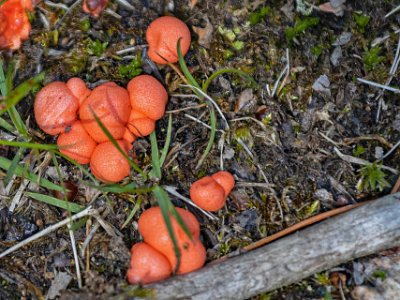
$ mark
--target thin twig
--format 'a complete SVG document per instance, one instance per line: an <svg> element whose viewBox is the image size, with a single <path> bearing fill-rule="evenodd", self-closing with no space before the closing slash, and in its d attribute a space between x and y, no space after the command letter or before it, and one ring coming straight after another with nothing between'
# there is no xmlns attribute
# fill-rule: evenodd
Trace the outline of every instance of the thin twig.
<svg viewBox="0 0 400 300"><path fill-rule="evenodd" d="M166 191L172 195L182 200L188 204L196 208L202 212L205 215L212 220L218 220L218 217L217 217L210 213L204 210L198 206L188 198L184 196L177 192L175 187L169 186L163 186Z"/></svg>
<svg viewBox="0 0 400 300"><path fill-rule="evenodd" d="M130 3L125 0L116 0L116 2L117 2L127 9L132 10L130 11L135 11L135 7L130 4Z"/></svg>
<svg viewBox="0 0 400 300"><path fill-rule="evenodd" d="M211 130L211 126L210 126L207 124L198 119L193 116L188 114L184 114L184 116L198 123ZM219 129L216 130L216 131L222 133L226 133L223 130Z"/></svg>
<svg viewBox="0 0 400 300"><path fill-rule="evenodd" d="M387 14L383 17L386 18L390 16L400 10L400 5L396 7Z"/></svg>
<svg viewBox="0 0 400 300"><path fill-rule="evenodd" d="M200 104L198 105L185 107L180 109L166 111L166 113L170 113L168 114L174 113L178 113L183 111L197 109L207 106L207 104Z"/></svg>
<svg viewBox="0 0 400 300"><path fill-rule="evenodd" d="M80 218L98 213L97 210L92 209L91 205L84 210L55 224L50 226L43 230L22 241L19 243L7 249L7 250L0 254L0 258L2 258L26 245L35 240L47 235L52 232L63 226L64 226Z"/></svg>
<svg viewBox="0 0 400 300"><path fill-rule="evenodd" d="M365 84L370 85L375 87L380 88L396 93L400 93L400 89L393 87L381 84L367 80L361 78L357 78L357 82L358 81Z"/></svg>
<svg viewBox="0 0 400 300"><path fill-rule="evenodd" d="M193 89L199 93L214 105L215 108L221 117L224 121L226 126L225 125L225 129L230 129L229 124L222 111L216 102L208 95L200 89L198 87L191 85L181 85L184 87L188 87L192 89L193 91Z"/></svg>
<svg viewBox="0 0 400 300"><path fill-rule="evenodd" d="M136 50L140 50L148 46L147 44L142 44L144 45L138 45L130 47L123 49L120 50L115 53L116 55L120 55L131 52L135 52Z"/></svg>
<svg viewBox="0 0 400 300"><path fill-rule="evenodd" d="M68 227L73 253L74 258L75 262L76 274L77 276L78 286L81 290L82 286L82 279L80 269L79 259L76 247L76 243L73 231L70 224L68 224L67 227Z"/></svg>

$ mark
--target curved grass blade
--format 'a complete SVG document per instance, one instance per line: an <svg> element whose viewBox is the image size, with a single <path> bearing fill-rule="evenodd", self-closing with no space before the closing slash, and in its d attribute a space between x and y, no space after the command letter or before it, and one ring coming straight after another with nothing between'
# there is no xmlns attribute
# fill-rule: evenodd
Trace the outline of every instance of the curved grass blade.
<svg viewBox="0 0 400 300"><path fill-rule="evenodd" d="M5 100L5 106L0 109L0 115L1 115L8 110L13 107L17 104L31 91L33 87L40 83L44 79L45 75L45 73L43 72L27 80L11 91L6 91L8 92Z"/></svg>
<svg viewBox="0 0 400 300"><path fill-rule="evenodd" d="M142 175L144 179L148 179L145 173L132 161L119 145L105 126L98 117L92 108L90 107L91 112L96 122L110 141L117 149L123 156L126 159L133 169Z"/></svg>
<svg viewBox="0 0 400 300"><path fill-rule="evenodd" d="M161 210L162 214L164 220L169 234L173 243L174 251L177 259L177 263L174 270L175 272L179 269L181 258L180 250L172 227L170 212L170 205L172 205L169 198L168 194L160 187L156 185L153 189L153 193L158 202L158 204Z"/></svg>
<svg viewBox="0 0 400 300"><path fill-rule="evenodd" d="M57 198L38 193L29 192L25 192L25 195L34 199L51 205L54 206L68 210L68 209L73 213L77 213L85 209L85 207L75 203L68 202L64 200L61 200Z"/></svg>
<svg viewBox="0 0 400 300"><path fill-rule="evenodd" d="M140 197L136 202L134 207L130 213L128 217L121 227L120 229L122 230L123 229L128 225L135 215L140 208L141 206L142 200Z"/></svg>
<svg viewBox="0 0 400 300"><path fill-rule="evenodd" d="M1 127L6 130L10 132L10 133L14 133L15 129L13 126L4 119L0 117L0 127Z"/></svg>
<svg viewBox="0 0 400 300"><path fill-rule="evenodd" d="M195 79L190 72L184 60L181 50L181 45L180 40L179 38L177 45L178 61L183 73L190 83L190 84L195 86L199 88L201 88L197 81ZM200 95L199 97L201 97Z"/></svg>
<svg viewBox="0 0 400 300"><path fill-rule="evenodd" d="M19 162L20 162L21 157L25 150L26 149L22 147L20 148L19 148L16 154L11 162L11 164L8 170L7 171L6 177L3 180L6 187L8 184L15 172L16 167L17 167Z"/></svg>
<svg viewBox="0 0 400 300"><path fill-rule="evenodd" d="M156 135L154 130L150 135L151 145L152 167L153 166L151 173L156 179L161 179L161 169L160 165L159 152L157 140Z"/></svg>
<svg viewBox="0 0 400 300"><path fill-rule="evenodd" d="M62 191L62 189L60 186L53 183L46 179L42 179L37 175L33 173L26 170L20 166L16 166L14 173L16 176L25 178L43 187L51 190ZM0 168L4 170L8 170L10 167L12 163L11 161L3 157L0 157Z"/></svg>
<svg viewBox="0 0 400 300"><path fill-rule="evenodd" d="M209 86L213 80L219 76L220 76L227 73L232 73L237 74L244 77L249 81L255 85L258 86L258 84L254 79L254 78L249 75L245 72L237 69L222 69L215 72L204 82L202 86L202 90L205 92L207 92Z"/></svg>
<svg viewBox="0 0 400 300"><path fill-rule="evenodd" d="M169 147L171 142L172 132L172 114L169 114L168 124L167 129L167 134L164 146L161 154L160 163L160 167L162 167L165 161L166 157L168 153Z"/></svg>

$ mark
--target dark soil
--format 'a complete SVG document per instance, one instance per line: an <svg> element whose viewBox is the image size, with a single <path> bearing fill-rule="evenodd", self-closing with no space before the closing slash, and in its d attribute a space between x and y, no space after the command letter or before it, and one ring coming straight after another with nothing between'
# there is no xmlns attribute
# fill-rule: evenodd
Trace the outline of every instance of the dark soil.
<svg viewBox="0 0 400 300"><path fill-rule="evenodd" d="M208 251L208 262L323 211L389 193L397 178L396 174L381 168L379 162L372 171L339 157L335 151L335 146L343 153L372 163L380 159L380 152L386 153L400 138L400 115L399 96L390 92L383 93L383 104L377 121L379 90L356 81L358 77L384 84L394 59L398 38L394 31L400 27L400 14L383 17L397 5L395 1L346 1L343 16L316 10L309 17L296 10L293 1L268 1L265 16L260 15L265 1L199 1L191 10L189 1L161 1L127 0L135 7L134 12L113 1L107 7L121 16L120 20L106 12L96 19L83 14L80 4L63 16L65 11L41 2L35 10L30 38L18 52L2 52L4 62L18 61L15 86L42 70L46 71L45 83L77 76L85 80L91 88L109 79L125 87L130 78L121 74L120 66L129 64L134 56L141 55L143 71L161 77L171 96L167 108L172 114L172 144L164 166L161 184L176 187L179 193L188 196L189 187L196 179L219 170L221 163L221 144L223 167L234 175L238 183L225 208L217 213L218 221L212 221L196 209L187 206L198 218L202 227L202 239ZM129 262L129 248L140 239L135 221L143 210L157 202L149 195L108 194L108 199L80 182L86 178L77 168L60 158L66 180L73 182L79 188L73 200L82 205L92 204L101 210L116 236L111 236L100 227L90 242L89 251L80 260L85 291L95 299L127 290L125 275ZM244 70L256 80L258 87L235 75L224 75L213 81L207 93L218 103L230 125L225 135L218 134L212 150L200 168L195 167L208 144L209 129L187 117L186 113L209 124L209 110L204 106L182 111L176 110L200 104L197 99L181 96L191 94L175 71L167 66L154 68L143 55L146 28L153 19L163 14L172 14L185 21L192 30L192 46L185 59L194 77L200 82L219 69L230 68ZM64 227L0 260L0 299L42 299L61 272L73 276L63 297L78 299L75 266L68 230ZM16 177L11 188L0 199L0 247L2 251L48 226L57 223L69 215L65 211L24 196L12 214L8 208L22 181ZM355 285L353 262L336 270L317 275L293 286L258 297L262 299L340 299L340 290L331 277L345 274L344 293L348 300ZM34 121L32 110L34 95L30 95L16 107L29 126L35 142L55 143L55 139L41 133ZM151 169L150 141L146 138L135 141L134 147L137 160L143 169ZM268 94L286 65L286 50L290 60L290 72L274 96ZM75 238L79 249L96 219L89 220L75 231ZM160 148L164 145L168 120L167 114L157 125L157 136ZM313 18L319 23L304 30L297 29L295 36L288 36L288 29ZM382 164L398 170L400 162L397 151L383 160ZM139 199L142 204L132 221L122 230L122 226ZM44 154L26 152L27 160L39 165L44 159ZM57 176L51 163L41 176L57 183ZM3 146L0 153L9 159L14 157L17 149ZM326 75L330 84L321 88L314 87L321 75ZM138 45L134 52L118 55L116 51ZM380 48L378 57L370 58L373 43ZM390 85L400 87L398 72ZM123 183L141 180L136 173ZM224 129L223 119L218 115L218 129ZM361 25L360 17L371 18L365 26ZM185 203L173 198L174 205L186 207ZM374 186L370 179L377 176L381 178ZM93 53L104 42L104 51ZM72 0L59 1L71 7ZM29 185L26 190L39 189L36 185ZM44 195L51 192L39 188ZM97 48L90 43L98 40ZM47 30L43 18L49 22Z"/></svg>

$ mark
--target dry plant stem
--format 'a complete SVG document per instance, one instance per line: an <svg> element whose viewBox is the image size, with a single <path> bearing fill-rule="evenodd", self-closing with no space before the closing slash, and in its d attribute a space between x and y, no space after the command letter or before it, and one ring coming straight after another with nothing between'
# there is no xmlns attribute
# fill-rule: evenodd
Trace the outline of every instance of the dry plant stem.
<svg viewBox="0 0 400 300"><path fill-rule="evenodd" d="M136 50L140 50L148 46L147 44L142 44L144 45L138 45L130 47L123 49L120 50L115 53L116 55L120 55L131 52L135 52Z"/></svg>
<svg viewBox="0 0 400 300"><path fill-rule="evenodd" d="M396 73L400 62L400 36L399 34L399 39L396 51L395 57L389 72L389 78L386 80L385 85L388 86L391 82L395 76ZM376 98L379 102L378 103L378 108L376 118L376 122L378 122L383 102L383 98L384 92L385 91L381 90Z"/></svg>
<svg viewBox="0 0 400 300"><path fill-rule="evenodd" d="M123 6L127 9L132 10L130 11L135 11L135 7L132 6L128 1L124 0L116 0L116 2L117 2L122 6Z"/></svg>
<svg viewBox="0 0 400 300"><path fill-rule="evenodd" d="M400 5L394 8L394 9L384 16L384 18L387 18L393 14L400 10Z"/></svg>
<svg viewBox="0 0 400 300"><path fill-rule="evenodd" d="M218 217L217 217L210 213L206 211L199 207L189 199L190 198L185 197L177 192L175 187L169 186L163 186L163 187L167 192L176 197L182 200L188 204L196 208L200 211L206 216L212 220L218 220Z"/></svg>
<svg viewBox="0 0 400 300"><path fill-rule="evenodd" d="M170 63L168 63L168 67L169 66L178 74L182 81L186 83L188 86L189 84L189 82L188 81L182 72L179 67L174 64Z"/></svg>
<svg viewBox="0 0 400 300"><path fill-rule="evenodd" d="M184 87L188 87L195 90L196 91L208 100L215 108L225 123L225 129L230 129L229 124L227 120L222 111L218 105L212 98L199 88L192 85L181 85ZM198 96L197 98L199 98Z"/></svg>
<svg viewBox="0 0 400 300"><path fill-rule="evenodd" d="M202 108L208 105L206 104L199 104L201 105L190 106L179 109L167 111L165 112L170 114L173 113L178 113L184 111L196 109Z"/></svg>
<svg viewBox="0 0 400 300"><path fill-rule="evenodd" d="M211 130L211 126L210 126L207 124L198 119L193 116L188 114L184 114L184 116L198 123ZM221 129L217 129L216 131L221 133L223 134L226 133L222 130Z"/></svg>
<svg viewBox="0 0 400 300"><path fill-rule="evenodd" d="M81 257L84 257L85 255L85 250L89 248L89 244L90 242L93 238L95 234L100 227L99 221L98 223L97 220L88 234L85 240L80 249Z"/></svg>
<svg viewBox="0 0 400 300"><path fill-rule="evenodd" d="M400 141L399 141L382 157L382 160L386 159L389 156L400 146Z"/></svg>
<svg viewBox="0 0 400 300"><path fill-rule="evenodd" d="M362 165L367 165L371 163L367 161L362 159L341 153L338 149L339 148L334 147L334 150L337 155L343 160L348 162L351 163ZM387 166L382 165L381 168L389 171L396 175L398 174L398 172L397 170Z"/></svg>
<svg viewBox="0 0 400 300"><path fill-rule="evenodd" d="M77 279L79 288L82 288L82 279L80 269L79 259L76 247L76 243L73 231L71 229L71 225L69 224L66 226L68 227L73 253L75 264Z"/></svg>
<svg viewBox="0 0 400 300"><path fill-rule="evenodd" d="M255 122L257 124L265 131L267 130L266 126L260 121L252 117L241 117L239 118L231 119L230 122L247 121L247 120Z"/></svg>
<svg viewBox="0 0 400 300"><path fill-rule="evenodd" d="M86 216L98 214L97 210L94 209L90 206L84 210L55 224L50 226L43 230L22 241L19 243L7 249L7 250L0 254L0 258L2 258L11 253L17 250L33 241L47 235L61 227L62 227L76 220Z"/></svg>
<svg viewBox="0 0 400 300"><path fill-rule="evenodd" d="M121 16L114 11L108 8L106 8L104 12L113 17L117 19L117 20L121 20L122 18L122 16Z"/></svg>
<svg viewBox="0 0 400 300"><path fill-rule="evenodd" d="M318 132L320 135L330 143L336 146L336 147L340 147L340 144L336 142L327 136L323 133L322 132Z"/></svg>
<svg viewBox="0 0 400 300"><path fill-rule="evenodd" d="M400 93L400 89L386 85L381 84L367 80L361 78L357 78L357 82L358 81L365 84L369 85L386 90L393 92L396 94Z"/></svg>
<svg viewBox="0 0 400 300"><path fill-rule="evenodd" d="M374 134L375 135L369 135L351 138L345 138L342 142L346 145L357 143L360 141L364 141L375 140L379 142L384 145L390 149L394 146L384 138L378 135Z"/></svg>

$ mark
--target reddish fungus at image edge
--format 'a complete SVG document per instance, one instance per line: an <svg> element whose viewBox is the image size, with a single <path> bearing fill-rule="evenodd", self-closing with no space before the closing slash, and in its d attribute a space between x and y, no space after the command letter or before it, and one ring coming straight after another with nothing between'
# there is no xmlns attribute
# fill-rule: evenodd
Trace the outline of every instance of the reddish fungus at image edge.
<svg viewBox="0 0 400 300"><path fill-rule="evenodd" d="M26 10L33 11L33 4L31 0L7 0L0 8L0 49L8 49L15 50L20 48L22 41L27 39L31 30L31 24L30 24Z"/></svg>
<svg viewBox="0 0 400 300"><path fill-rule="evenodd" d="M95 17L99 17L103 10L104 10L108 3L108 0L83 0L82 7L83 11L86 13L90 14Z"/></svg>

